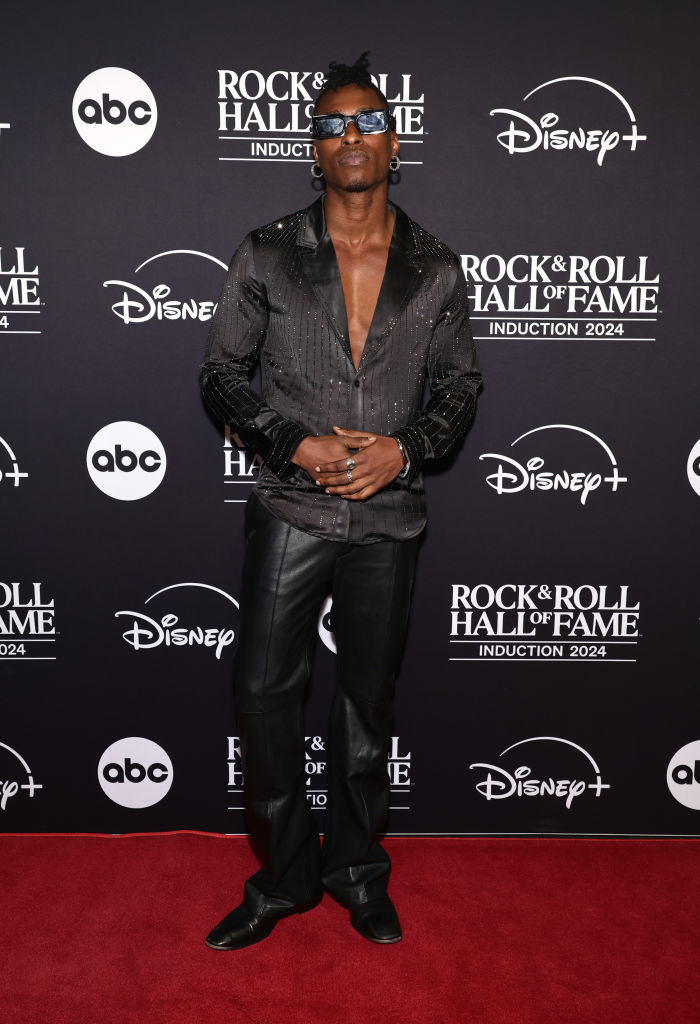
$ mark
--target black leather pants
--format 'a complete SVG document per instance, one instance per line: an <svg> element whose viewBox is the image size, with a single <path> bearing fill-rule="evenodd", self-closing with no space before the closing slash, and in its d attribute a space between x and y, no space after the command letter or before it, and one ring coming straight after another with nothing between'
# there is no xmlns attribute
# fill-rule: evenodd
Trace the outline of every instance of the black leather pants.
<svg viewBox="0 0 700 1024"><path fill-rule="evenodd" d="M395 673L404 644L418 540L357 545L325 540L303 533L270 514L255 495L248 501L239 640L235 665L235 687L243 761L247 820L252 841L263 866L246 884L246 900L251 907L264 902L282 907L312 902L323 886L344 904L363 903L384 893L390 869L390 859L375 837L385 824L389 798L387 759L391 733ZM337 679L330 717L327 750L328 799L322 855L317 829L306 796L303 706L320 606L330 591L333 595L332 621L337 643Z"/></svg>

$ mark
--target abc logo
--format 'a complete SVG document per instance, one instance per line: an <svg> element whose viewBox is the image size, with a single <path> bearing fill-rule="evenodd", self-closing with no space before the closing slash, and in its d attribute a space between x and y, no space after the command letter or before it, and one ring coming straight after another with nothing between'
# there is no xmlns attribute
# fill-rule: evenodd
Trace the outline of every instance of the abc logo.
<svg viewBox="0 0 700 1024"><path fill-rule="evenodd" d="M700 440L698 440L692 448L688 458L687 467L688 478L691 485L696 494L700 495Z"/></svg>
<svg viewBox="0 0 700 1024"><path fill-rule="evenodd" d="M691 809L700 810L700 739L687 744L678 750L672 757L667 770L667 784L671 793L678 802Z"/></svg>
<svg viewBox="0 0 700 1024"><path fill-rule="evenodd" d="M332 629L332 623L331 619L332 611L332 595L328 595L321 607L318 623L318 633L326 647L333 653L337 653L336 639Z"/></svg>
<svg viewBox="0 0 700 1024"><path fill-rule="evenodd" d="M124 807L133 808L149 807L162 800L171 788L173 777L172 762L164 749L153 741L140 737L129 737L117 741L107 748L100 759L98 767L98 778L102 789L112 801Z"/></svg>
<svg viewBox="0 0 700 1024"><path fill-rule="evenodd" d="M108 67L94 71L81 82L74 95L72 109L75 126L82 139L93 149L105 155L118 157L135 153L148 143L155 130L157 119L157 109L154 96L147 84L139 76L123 68Z"/></svg>
<svg viewBox="0 0 700 1024"><path fill-rule="evenodd" d="M145 426L131 421L119 421L107 425L97 432L90 442L87 453L87 467L91 478L98 488L111 497L121 500L138 500L153 492L160 484L165 474L166 464L165 450L157 435Z"/></svg>

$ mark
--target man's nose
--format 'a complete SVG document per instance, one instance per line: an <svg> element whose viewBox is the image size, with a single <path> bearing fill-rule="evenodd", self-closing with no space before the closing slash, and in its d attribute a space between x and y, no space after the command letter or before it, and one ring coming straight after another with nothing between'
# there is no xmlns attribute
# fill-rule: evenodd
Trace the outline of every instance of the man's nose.
<svg viewBox="0 0 700 1024"><path fill-rule="evenodd" d="M350 144L357 144L361 139L361 135L353 122L349 122L343 137L343 142Z"/></svg>

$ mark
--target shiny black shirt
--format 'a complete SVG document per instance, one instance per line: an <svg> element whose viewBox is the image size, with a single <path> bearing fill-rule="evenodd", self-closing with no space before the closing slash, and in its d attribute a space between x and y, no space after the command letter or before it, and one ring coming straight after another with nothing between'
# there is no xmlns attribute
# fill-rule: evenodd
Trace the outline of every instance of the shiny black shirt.
<svg viewBox="0 0 700 1024"><path fill-rule="evenodd" d="M341 278L333 245L325 224L322 196L314 205L249 233L233 257L211 327L201 375L202 394L210 410L263 459L255 490L263 504L281 519L310 534L336 541L361 543L412 538L424 528L426 517L421 467L424 459L444 455L462 438L473 415L480 377L468 315L467 287L458 256L394 206L394 226L385 273L359 367L353 364ZM361 503L326 494L291 458L304 436L331 434L333 425L400 438L410 462L410 471ZM262 398L252 392L249 381L257 363L261 368ZM421 410L426 379L432 396Z"/></svg>

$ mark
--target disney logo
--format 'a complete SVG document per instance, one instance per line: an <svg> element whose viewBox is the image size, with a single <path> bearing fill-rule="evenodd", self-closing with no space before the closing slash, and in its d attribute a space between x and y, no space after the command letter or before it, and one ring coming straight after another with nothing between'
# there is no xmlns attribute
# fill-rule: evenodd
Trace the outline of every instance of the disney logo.
<svg viewBox="0 0 700 1024"><path fill-rule="evenodd" d="M165 283L157 284L150 292L134 284L116 279L103 282L103 287L116 286L123 288L122 298L111 306L112 311L126 324L146 322L154 318L160 320L195 319L201 321L211 320L217 304L211 300L198 300L193 298L184 300L168 299L172 289ZM135 268L135 274L156 260L170 256L197 256L212 262L226 270L226 264L209 254L193 250L170 250L151 257Z"/></svg>
<svg viewBox="0 0 700 1024"><path fill-rule="evenodd" d="M216 304L212 301L200 301L193 299L183 301L177 300L166 300L171 291L170 287L164 284L157 285L150 294L136 285L117 280L105 281L103 286L117 285L131 291L124 290L122 298L111 306L112 311L126 324L131 323L144 322L155 318L159 320L194 319L201 321L209 321L213 315Z"/></svg>
<svg viewBox="0 0 700 1024"><path fill-rule="evenodd" d="M533 742L554 742L573 748L583 754L595 772L595 781L587 783L579 778L532 778L532 768L526 765L519 766L511 772L502 766L480 762L469 764L470 769L486 769L486 778L476 784L476 790L489 801L509 798L513 796L521 797L551 796L564 800L566 808L570 810L574 800L590 789L599 797L603 790L610 788L609 784L602 783L602 776L595 761L586 750L571 741L557 737L542 736L529 738L513 744L501 753L502 757L516 747Z"/></svg>
<svg viewBox="0 0 700 1024"><path fill-rule="evenodd" d="M646 140L647 136L639 133L633 111L626 99L615 89L602 81L582 76L570 76L556 79L543 83L532 90L524 97L524 102L540 90L563 82L582 82L601 87L614 95L623 106L630 120L629 134L624 134L615 129L555 128L560 119L559 115L551 111L542 115L538 121L524 113L508 108L493 108L489 115L502 114L510 117L509 127L497 135L497 140L510 154L531 152L541 147L546 150L569 150L578 149L597 153L597 164L601 167L607 153L616 148L621 141L629 142L630 151L636 151L637 143Z"/></svg>
<svg viewBox="0 0 700 1024"><path fill-rule="evenodd" d="M121 635L134 650L151 649L163 644L175 646L197 645L207 647L215 647L215 657L219 660L224 649L233 643L235 636L234 629L197 627L189 628L174 628L178 622L178 616L171 614L164 615L159 622L142 613L130 611L115 612L115 617L129 616L133 617L133 626Z"/></svg>
<svg viewBox="0 0 700 1024"><path fill-rule="evenodd" d="M586 791L586 783L582 781L563 779L528 779L533 770L526 766L517 767L512 774L500 767L486 763L470 764L470 769L483 768L489 770L486 779L476 784L476 788L487 800L504 799L516 794L520 796L535 796L550 795L560 798L564 797L567 809L570 809L573 799Z"/></svg>
<svg viewBox="0 0 700 1024"><path fill-rule="evenodd" d="M498 466L495 472L486 477L486 482L499 494L513 494L527 489L548 491L565 490L580 494L581 505L585 505L589 494L596 490L605 482L616 492L620 483L627 482L627 477L621 476L614 456L609 446L593 433L580 427L564 424L553 424L533 429L523 434L511 443L512 447L531 434L552 429L565 429L581 433L595 440L607 454L611 463L609 475L593 472L561 470L557 471L543 470L544 459L537 455L528 459L524 464L509 456L495 453L485 453L479 456L479 460L490 459L498 460Z"/></svg>
<svg viewBox="0 0 700 1024"><path fill-rule="evenodd" d="M157 619L137 611L123 610L115 613L115 617L130 617L132 621L131 627L122 634L123 639L135 650L153 649L162 645L169 646L200 646L214 649L216 659L220 659L222 652L235 641L235 630L229 627L185 627L177 625L179 620L176 614L168 613ZM144 603L147 604L167 591L179 590L185 588L195 588L216 593L232 604L238 612L239 603L226 592L208 584L193 582L187 582L164 587L148 597Z"/></svg>
<svg viewBox="0 0 700 1024"><path fill-rule="evenodd" d="M532 769L524 765L515 769L512 774L500 767L486 763L476 763L469 765L470 769L481 768L487 769L488 773L485 780L476 784L476 788L487 800L504 799L513 796L543 796L548 795L565 799L565 806L570 809L574 799L584 793L587 788L595 790L597 796L601 795L602 790L609 787L598 777L595 783L586 783L582 780L554 779L550 777L546 779L531 779Z"/></svg>

